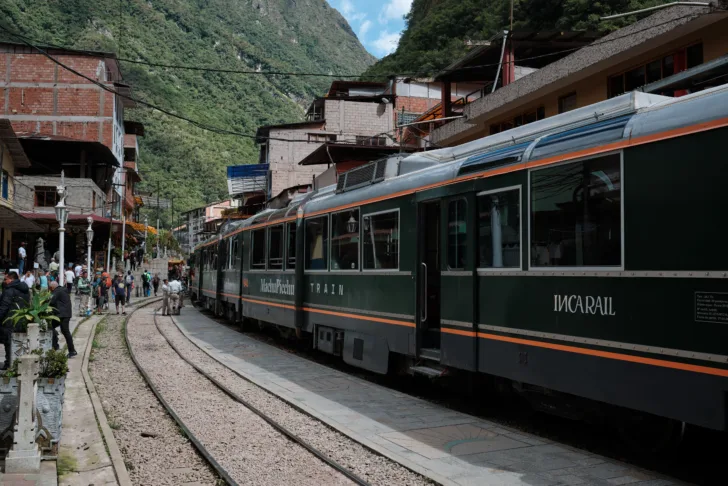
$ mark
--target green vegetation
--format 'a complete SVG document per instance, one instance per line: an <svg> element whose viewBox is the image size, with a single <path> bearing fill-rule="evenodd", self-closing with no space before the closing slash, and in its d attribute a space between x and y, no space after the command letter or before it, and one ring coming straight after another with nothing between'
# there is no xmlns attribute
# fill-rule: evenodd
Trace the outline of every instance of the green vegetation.
<svg viewBox="0 0 728 486"><path fill-rule="evenodd" d="M30 323L38 323L40 331L46 332L49 321L55 321L60 322L60 318L54 315L55 310L50 304L51 294L47 291L34 292L29 302L23 307L16 304L17 308L12 310L9 314L9 320L13 328L14 332L27 332L27 325ZM7 325L7 320L3 325Z"/></svg>
<svg viewBox="0 0 728 486"><path fill-rule="evenodd" d="M467 52L466 40L486 40L505 29L509 29L510 17L510 0L414 0L410 12L406 18L406 27L397 50L368 69L366 74L416 73L421 76L429 76L444 68ZM600 17L616 13L623 13L664 3L668 0L514 0L514 29L545 30L589 30L603 32L610 32L635 21L638 17L632 16L601 22Z"/></svg>
<svg viewBox="0 0 728 486"><path fill-rule="evenodd" d="M358 74L375 61L361 45L343 17L323 0L292 2L288 0L122 0L3 0L0 4L0 23L39 42L89 49L118 52L119 57L159 63L243 70L264 70ZM225 74L155 67L121 61L124 80L132 86L133 96L206 124L253 135L259 125L299 121L313 96L322 94L330 83L331 78ZM145 171L143 189L153 190L160 181L162 197L175 199L175 209L186 210L218 199L227 193L225 166L257 162L257 150L250 139L207 132L153 110L138 108L126 112L126 119L144 122L147 135L141 139L141 170Z"/></svg>
<svg viewBox="0 0 728 486"><path fill-rule="evenodd" d="M59 478L77 470L78 466L77 460L72 454L65 450L61 449L58 456L57 461L57 474Z"/></svg>

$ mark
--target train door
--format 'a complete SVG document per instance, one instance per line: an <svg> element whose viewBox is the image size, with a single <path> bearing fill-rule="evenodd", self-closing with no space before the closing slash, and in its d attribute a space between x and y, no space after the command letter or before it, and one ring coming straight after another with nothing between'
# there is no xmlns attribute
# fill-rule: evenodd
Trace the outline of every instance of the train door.
<svg viewBox="0 0 728 486"><path fill-rule="evenodd" d="M417 232L418 236L419 248L417 290L418 299L417 338L418 356L439 361L440 353L440 311L441 289L440 261L441 245L440 231L441 209L440 200L423 202L419 204Z"/></svg>

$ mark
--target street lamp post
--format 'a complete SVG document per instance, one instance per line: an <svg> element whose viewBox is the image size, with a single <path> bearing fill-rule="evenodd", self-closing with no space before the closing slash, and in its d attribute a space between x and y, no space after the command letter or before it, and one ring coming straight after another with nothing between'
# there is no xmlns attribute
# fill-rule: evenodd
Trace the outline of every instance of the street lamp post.
<svg viewBox="0 0 728 486"><path fill-rule="evenodd" d="M144 251L142 255L142 260L143 261L139 262L141 267L143 264L144 257L146 253L147 247L148 225L148 218L146 215L144 218L144 241L143 245Z"/></svg>
<svg viewBox="0 0 728 486"><path fill-rule="evenodd" d="M91 262L91 251L94 232L92 228L93 218L89 216L87 219L88 223L88 227L86 231L87 239L87 276L90 286L91 278L96 273L92 271ZM87 314L90 315L91 313L91 297L90 295L87 304Z"/></svg>
<svg viewBox="0 0 728 486"><path fill-rule="evenodd" d="M57 188L59 201L55 207L55 212L57 220L59 224L59 284L63 287L65 278L64 258L65 248L65 227L68 217L68 210L65 204L66 189L64 183L64 174L62 170L61 177L61 183Z"/></svg>

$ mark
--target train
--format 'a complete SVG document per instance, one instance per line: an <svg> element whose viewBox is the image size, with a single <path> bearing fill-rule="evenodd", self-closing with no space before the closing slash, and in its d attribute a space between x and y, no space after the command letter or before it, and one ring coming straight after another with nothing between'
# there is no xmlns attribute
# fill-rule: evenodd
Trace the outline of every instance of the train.
<svg viewBox="0 0 728 486"><path fill-rule="evenodd" d="M226 222L216 235L195 248L190 258L192 296L210 310L235 322L253 322L274 327L354 366L382 374L402 371L429 376L458 373L489 378L536 399L545 409L560 408L578 414L596 404L636 417L631 424L660 424L660 430L683 430L687 424L725 431L728 407L728 254L722 218L727 213L728 163L728 84L677 98L633 92L452 147L386 157L339 174L337 183L296 197L285 208L264 210L248 219Z"/></svg>

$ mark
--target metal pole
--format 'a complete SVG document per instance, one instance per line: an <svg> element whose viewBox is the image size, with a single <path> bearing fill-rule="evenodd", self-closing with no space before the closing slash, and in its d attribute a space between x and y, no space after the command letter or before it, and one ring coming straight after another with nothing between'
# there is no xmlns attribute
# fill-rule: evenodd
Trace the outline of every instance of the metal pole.
<svg viewBox="0 0 728 486"><path fill-rule="evenodd" d="M122 224L122 233L121 248L121 252L122 266L124 271L126 271L126 264L124 259L125 245L125 231L126 221L126 217L124 214Z"/></svg>
<svg viewBox="0 0 728 486"><path fill-rule="evenodd" d="M65 270L64 266L65 262L64 260L65 244L65 227L63 217L59 222L59 285L62 286L65 284Z"/></svg>
<svg viewBox="0 0 728 486"><path fill-rule="evenodd" d="M87 230L87 277L88 281L87 284L91 284L92 275L96 275L95 274L92 269L91 264L92 238L93 240L92 229L93 217L88 217L87 219L89 226ZM91 294L89 297L87 304L87 314L90 315L92 310L91 303Z"/></svg>
<svg viewBox="0 0 728 486"><path fill-rule="evenodd" d="M144 218L144 250L142 256L142 261L138 263L141 265L139 266L143 266L144 261L143 263L144 255L145 257L147 249L148 223L148 218L146 215Z"/></svg>
<svg viewBox="0 0 728 486"><path fill-rule="evenodd" d="M156 250L157 258L160 258L160 242L161 238L160 227L160 221L158 217L157 222L157 241Z"/></svg>

